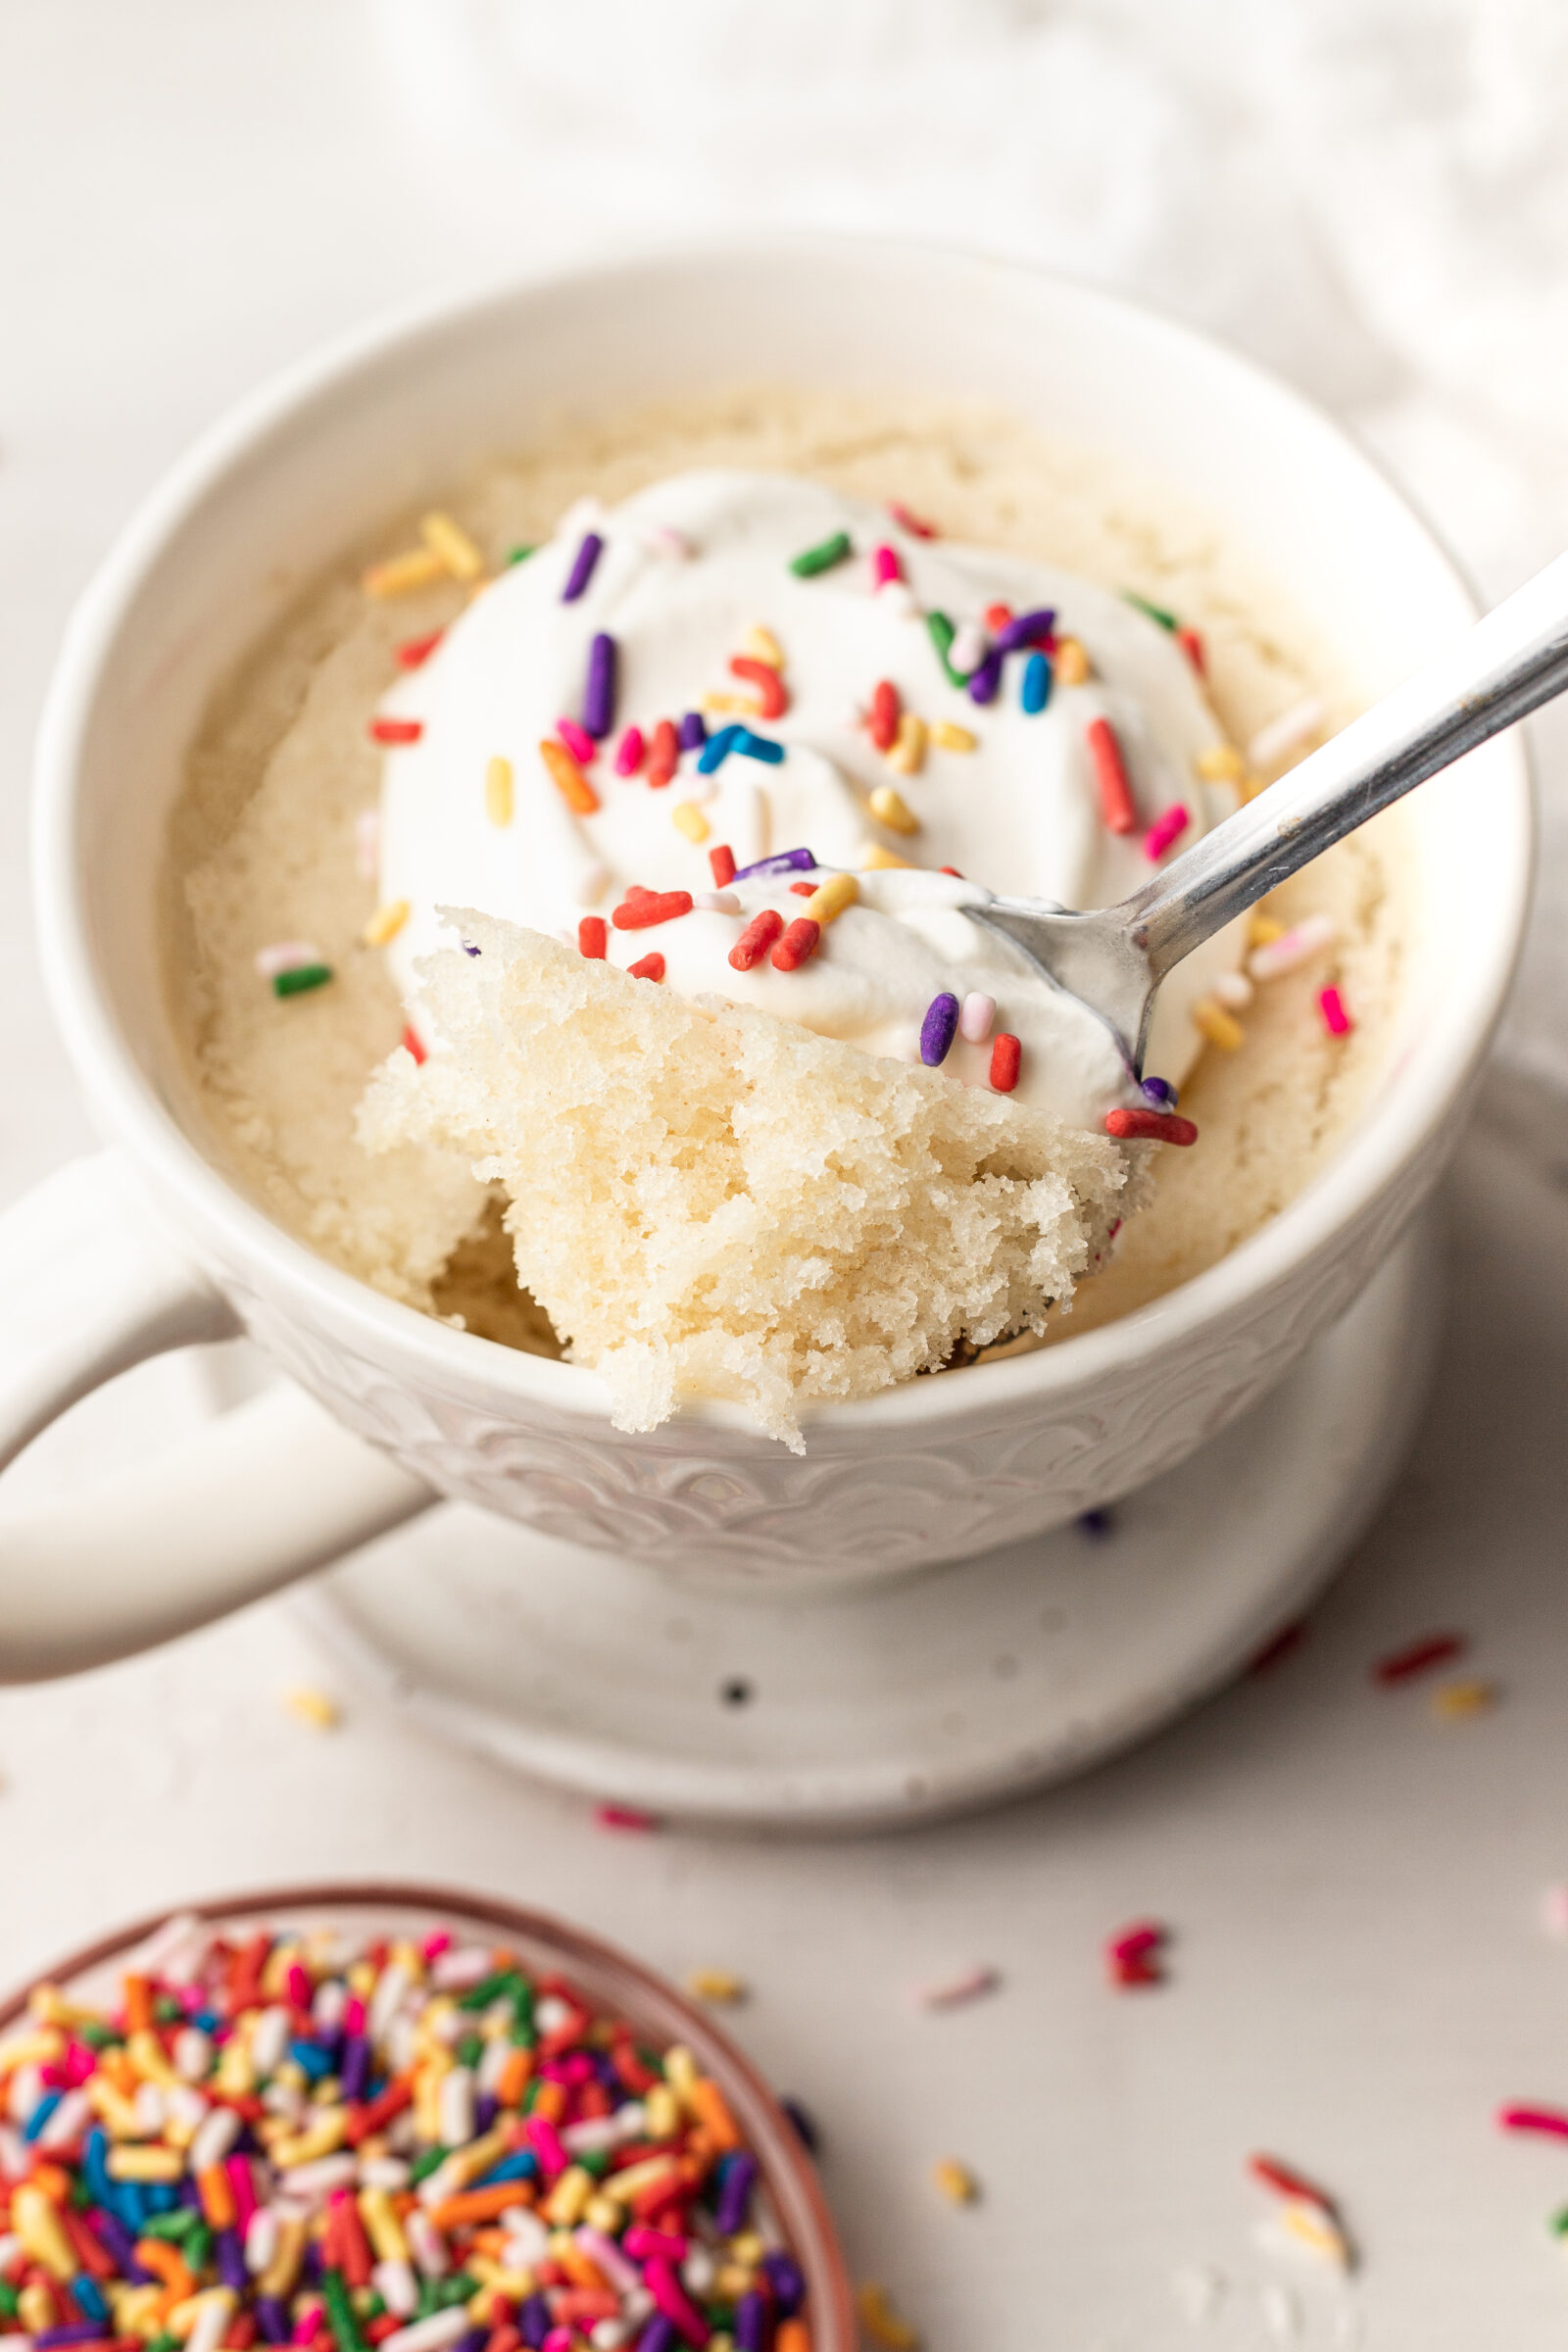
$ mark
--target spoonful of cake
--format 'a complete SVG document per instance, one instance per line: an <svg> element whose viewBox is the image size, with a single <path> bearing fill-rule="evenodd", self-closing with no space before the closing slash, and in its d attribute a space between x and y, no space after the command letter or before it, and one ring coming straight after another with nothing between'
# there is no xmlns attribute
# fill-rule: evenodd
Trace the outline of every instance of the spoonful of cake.
<svg viewBox="0 0 1568 2352"><path fill-rule="evenodd" d="M1041 901L997 897L965 907L970 918L1010 940L1048 979L1106 1023L1134 1075L1141 1078L1155 996L1170 971L1203 942L1326 850L1403 795L1568 687L1568 561L1557 559L1446 650L1262 793L1229 816L1134 893L1104 908L1076 912ZM1138 822L1129 798L1124 809L1108 805L1101 811L1112 831L1132 831Z"/></svg>

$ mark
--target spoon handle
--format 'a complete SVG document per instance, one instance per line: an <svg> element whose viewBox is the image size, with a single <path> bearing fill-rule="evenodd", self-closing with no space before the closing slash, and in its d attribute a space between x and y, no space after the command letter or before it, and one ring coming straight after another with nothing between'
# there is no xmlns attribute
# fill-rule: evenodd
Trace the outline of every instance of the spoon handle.
<svg viewBox="0 0 1568 2352"><path fill-rule="evenodd" d="M1467 752L1568 688L1568 555L1561 555L1455 643L1175 860L1123 906L1155 983L1201 942L1345 835Z"/></svg>

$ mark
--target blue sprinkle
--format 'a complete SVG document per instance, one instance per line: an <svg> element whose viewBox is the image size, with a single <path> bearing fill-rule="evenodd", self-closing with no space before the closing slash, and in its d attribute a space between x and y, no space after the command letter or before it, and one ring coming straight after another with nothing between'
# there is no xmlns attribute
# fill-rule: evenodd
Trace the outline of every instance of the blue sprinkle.
<svg viewBox="0 0 1568 2352"><path fill-rule="evenodd" d="M71 2283L71 2294L86 2319L100 2323L107 2319L109 2307L101 2290L91 2275L84 2271L74 2276Z"/></svg>
<svg viewBox="0 0 1568 2352"><path fill-rule="evenodd" d="M472 2183L475 2188L486 2187L510 2181L531 2180L537 2176L539 2167L537 2158L530 2149L510 2153Z"/></svg>
<svg viewBox="0 0 1568 2352"><path fill-rule="evenodd" d="M1026 714L1037 714L1045 709L1049 700L1052 678L1051 666L1045 655L1036 649L1028 657L1024 665L1020 691L1021 708Z"/></svg>
<svg viewBox="0 0 1568 2352"><path fill-rule="evenodd" d="M697 766L698 773L706 775L714 772L747 733L745 728L736 723L724 727L709 737L698 758Z"/></svg>
<svg viewBox="0 0 1568 2352"><path fill-rule="evenodd" d="M50 2089L42 2093L33 2107L23 2129L23 2137L29 2142L35 2143L64 2095L61 2089Z"/></svg>
<svg viewBox="0 0 1568 2352"><path fill-rule="evenodd" d="M331 2071L333 2062L330 2053L313 2041L297 2038L289 2044L289 2055L313 2083L321 2080Z"/></svg>
<svg viewBox="0 0 1568 2352"><path fill-rule="evenodd" d="M762 737L744 727L735 729L736 739L733 748L739 753L768 764L781 764L785 756L785 747L776 741Z"/></svg>

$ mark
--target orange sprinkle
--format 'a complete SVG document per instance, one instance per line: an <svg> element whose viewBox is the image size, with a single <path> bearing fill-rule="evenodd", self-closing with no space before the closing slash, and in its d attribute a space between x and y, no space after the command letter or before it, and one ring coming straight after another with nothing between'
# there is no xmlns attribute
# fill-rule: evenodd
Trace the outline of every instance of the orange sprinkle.
<svg viewBox="0 0 1568 2352"><path fill-rule="evenodd" d="M127 2033L148 2030L154 2025L151 1981L143 1974L126 1974L122 1981L122 1987Z"/></svg>
<svg viewBox="0 0 1568 2352"><path fill-rule="evenodd" d="M699 2077L692 2082L688 2097L691 2105L716 2144L723 2151L733 2150L741 2146L741 2136L719 2085L710 2078Z"/></svg>
<svg viewBox="0 0 1568 2352"><path fill-rule="evenodd" d="M564 745L546 738L539 743L539 752L547 769L569 808L576 814L585 815L597 811L601 805L597 792L582 772L577 762Z"/></svg>
<svg viewBox="0 0 1568 2352"><path fill-rule="evenodd" d="M197 2176L197 2186L204 2220L215 2230L233 2227L237 2220L237 2208L233 2187L223 2165L216 2164L202 2170Z"/></svg>

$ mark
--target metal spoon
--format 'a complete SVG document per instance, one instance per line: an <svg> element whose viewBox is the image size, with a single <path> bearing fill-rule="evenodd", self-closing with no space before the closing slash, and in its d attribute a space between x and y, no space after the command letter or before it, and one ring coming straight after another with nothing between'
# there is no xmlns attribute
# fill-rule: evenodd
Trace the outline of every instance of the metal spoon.
<svg viewBox="0 0 1568 2352"><path fill-rule="evenodd" d="M1336 842L1432 775L1568 687L1568 559L1561 556L1473 627L1464 637L1180 856L1132 896L1104 909L1073 911L1040 901L1000 898L964 908L968 915L1011 940L1054 985L1077 998L1110 1028L1133 1074L1141 1078L1155 995L1169 971L1208 937Z"/></svg>

